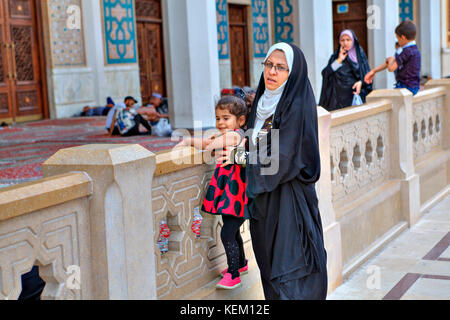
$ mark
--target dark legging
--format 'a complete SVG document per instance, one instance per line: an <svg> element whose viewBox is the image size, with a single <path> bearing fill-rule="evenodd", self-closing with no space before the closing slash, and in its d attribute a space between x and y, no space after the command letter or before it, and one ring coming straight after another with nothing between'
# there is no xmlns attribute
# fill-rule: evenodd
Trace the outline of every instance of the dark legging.
<svg viewBox="0 0 450 320"><path fill-rule="evenodd" d="M243 218L239 218L231 216L223 215L222 218L223 222L223 226L221 232L221 239L226 253L228 266L228 271L232 276L233 279L239 276L239 269L245 267L247 263L245 257L243 241L240 232L240 228L245 221Z"/></svg>
<svg viewBox="0 0 450 320"><path fill-rule="evenodd" d="M134 127L130 129L127 133L123 134L123 136L129 136L140 135L139 126L141 123L151 135L152 129L149 123L139 114L137 114L134 118L135 123L136 123Z"/></svg>

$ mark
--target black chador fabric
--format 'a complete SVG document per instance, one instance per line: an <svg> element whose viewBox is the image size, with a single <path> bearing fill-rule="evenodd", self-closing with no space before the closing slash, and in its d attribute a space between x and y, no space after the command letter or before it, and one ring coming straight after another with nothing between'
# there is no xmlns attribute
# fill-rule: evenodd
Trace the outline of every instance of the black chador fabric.
<svg viewBox="0 0 450 320"><path fill-rule="evenodd" d="M362 89L360 95L364 103L366 102L366 97L373 89L372 84L368 84L364 82L364 77L370 70L368 60L357 39L355 34L353 33L354 39L354 43L357 53L358 63L353 62L348 56L343 62L341 67L337 71L333 71L331 65L339 56L341 46L337 50L331 57L326 68L322 70L323 81L321 95L319 105L329 111L335 110L351 106L353 101L353 90L352 88L356 82L361 81L363 82Z"/></svg>
<svg viewBox="0 0 450 320"><path fill-rule="evenodd" d="M249 197L250 227L254 252L260 270L266 299L270 300L285 299L326 299L327 288L326 252L324 246L322 225L315 188L315 184L320 176L320 161L318 137L318 122L316 101L309 81L306 61L302 52L298 47L292 45L294 52L294 61L291 73L273 118L272 129L279 129L279 159L274 154L276 147L272 142L272 130L262 139L260 144L267 139L267 156L259 155L257 164L248 163L247 170L248 179L247 192ZM254 128L258 102L265 90L264 78L262 76L249 120L249 129ZM262 175L261 169L278 161L279 171L274 175ZM249 159L252 159L252 146Z"/></svg>

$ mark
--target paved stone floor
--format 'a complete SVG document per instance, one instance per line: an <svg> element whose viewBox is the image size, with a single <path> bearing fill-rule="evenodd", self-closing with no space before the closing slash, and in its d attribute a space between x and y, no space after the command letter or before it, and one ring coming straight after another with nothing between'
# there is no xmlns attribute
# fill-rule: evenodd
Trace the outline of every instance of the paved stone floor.
<svg viewBox="0 0 450 320"><path fill-rule="evenodd" d="M331 300L450 300L450 195L425 214L421 220L411 228L406 230L379 253L368 261L354 273L338 288L327 298Z"/></svg>
<svg viewBox="0 0 450 320"><path fill-rule="evenodd" d="M369 260L346 279L343 284L328 296L328 300L436 300L450 300L450 195L424 215L422 219L413 227L404 231L381 251ZM234 290L216 290L215 285L220 279L219 277L209 284L192 293L187 299L196 300L265 300L259 277L259 270L253 257L251 257L249 263L249 273L242 276L242 286ZM251 255L251 247L247 247L246 254Z"/></svg>

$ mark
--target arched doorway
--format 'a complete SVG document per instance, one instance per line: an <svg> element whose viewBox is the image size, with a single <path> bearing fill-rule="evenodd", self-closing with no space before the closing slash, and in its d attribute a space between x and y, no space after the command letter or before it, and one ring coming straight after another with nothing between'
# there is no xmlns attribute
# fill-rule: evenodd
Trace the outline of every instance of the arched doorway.
<svg viewBox="0 0 450 320"><path fill-rule="evenodd" d="M136 0L137 32L139 56L140 77L142 101L146 104L153 93L159 93L166 97L167 94L166 90L165 67L164 49L163 40L163 26L161 6L161 0Z"/></svg>
<svg viewBox="0 0 450 320"><path fill-rule="evenodd" d="M40 17L40 0L0 0L0 41L1 45L0 52L0 121L13 122L20 122L39 119L47 116L43 87L45 83L45 78L42 73L44 69L42 39Z"/></svg>

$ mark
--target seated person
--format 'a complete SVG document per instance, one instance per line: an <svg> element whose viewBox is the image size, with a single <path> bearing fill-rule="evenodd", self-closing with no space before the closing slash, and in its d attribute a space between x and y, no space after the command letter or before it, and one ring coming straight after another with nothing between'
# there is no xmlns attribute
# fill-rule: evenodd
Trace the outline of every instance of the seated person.
<svg viewBox="0 0 450 320"><path fill-rule="evenodd" d="M156 116L151 119L151 124L154 130L153 131L155 134L161 137L166 136L171 136L173 131L169 122L169 117L168 102L167 98L162 98L162 94L154 93L153 94L149 101L148 108L150 108L156 112Z"/></svg>
<svg viewBox="0 0 450 320"><path fill-rule="evenodd" d="M124 105L125 103L125 109L123 106L117 109L111 122L110 133L113 133L117 129L121 136L130 136L141 135L139 128L142 124L147 130L147 134L151 134L152 130L150 125L147 120L145 120L141 113L138 112L139 108L135 108L134 106L137 102L134 98L129 96L125 98Z"/></svg>
<svg viewBox="0 0 450 320"><path fill-rule="evenodd" d="M109 97L108 96L106 105L107 106L93 107L88 106L84 107L83 112L79 115L82 116L88 116L86 117L95 116L106 116L110 110L110 109L114 107L115 104L113 100Z"/></svg>

